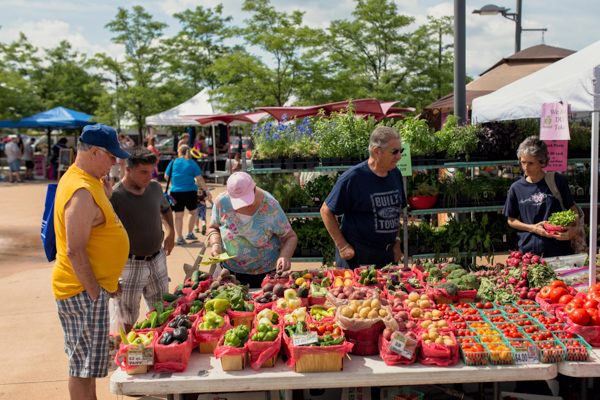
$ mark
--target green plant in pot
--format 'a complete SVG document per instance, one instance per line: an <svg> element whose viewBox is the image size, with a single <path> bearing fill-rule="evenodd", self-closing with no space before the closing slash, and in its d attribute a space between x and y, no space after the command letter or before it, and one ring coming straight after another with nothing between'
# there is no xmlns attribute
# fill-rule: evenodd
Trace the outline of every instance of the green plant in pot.
<svg viewBox="0 0 600 400"><path fill-rule="evenodd" d="M478 132L479 128L473 125L458 125L459 118L449 115L441 131L436 134L436 142L438 146L438 150L445 150L447 158L454 158L460 153L464 154L467 161L470 159L470 155L478 150L479 142Z"/></svg>
<svg viewBox="0 0 600 400"><path fill-rule="evenodd" d="M402 141L410 144L411 155L422 155L429 156L434 155L436 148L436 143L433 135L428 125L426 120L416 120L412 118L408 118L397 122L392 126L402 135Z"/></svg>

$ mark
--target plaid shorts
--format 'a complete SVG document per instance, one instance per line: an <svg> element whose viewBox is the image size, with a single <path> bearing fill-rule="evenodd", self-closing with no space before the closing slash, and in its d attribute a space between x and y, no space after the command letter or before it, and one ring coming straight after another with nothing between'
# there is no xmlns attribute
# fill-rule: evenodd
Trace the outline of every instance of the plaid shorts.
<svg viewBox="0 0 600 400"><path fill-rule="evenodd" d="M143 294L147 312L152 309L155 302L162 301L162 295L168 291L168 272L166 262L166 254L165 250L161 248L160 252L153 260L148 261L128 259L119 280L121 285L122 293L115 298L120 312L125 324L136 324L139 315L141 296Z"/></svg>
<svg viewBox="0 0 600 400"><path fill-rule="evenodd" d="M98 298L92 301L88 294L84 291L68 299L56 300L58 314L64 331L64 348L69 360L69 376L85 378L98 378L107 376L109 352L109 293L101 287Z"/></svg>

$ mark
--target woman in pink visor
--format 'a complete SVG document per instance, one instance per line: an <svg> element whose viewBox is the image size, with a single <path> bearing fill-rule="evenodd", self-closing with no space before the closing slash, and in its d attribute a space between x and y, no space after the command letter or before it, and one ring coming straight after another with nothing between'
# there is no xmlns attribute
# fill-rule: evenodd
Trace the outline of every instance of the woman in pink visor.
<svg viewBox="0 0 600 400"><path fill-rule="evenodd" d="M213 207L211 221L208 227L208 237L212 250L211 255L215 257L224 252L236 258L224 262L223 266L235 274L242 284L248 284L254 288L259 287L266 274L276 269L278 271L289 270L291 266L290 259L297 245L297 236L277 200L269 193L258 188L250 175L243 172L237 172L228 177L227 190L215 198Z"/></svg>

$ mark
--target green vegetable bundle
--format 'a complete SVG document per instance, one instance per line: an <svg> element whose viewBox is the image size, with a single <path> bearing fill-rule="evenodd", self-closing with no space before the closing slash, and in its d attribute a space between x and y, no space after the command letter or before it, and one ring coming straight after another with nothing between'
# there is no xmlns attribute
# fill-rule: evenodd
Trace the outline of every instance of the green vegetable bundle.
<svg viewBox="0 0 600 400"><path fill-rule="evenodd" d="M568 210L560 212L556 212L551 215L548 220L548 223L553 225L560 226L570 226L575 223L576 219L575 213L571 210Z"/></svg>

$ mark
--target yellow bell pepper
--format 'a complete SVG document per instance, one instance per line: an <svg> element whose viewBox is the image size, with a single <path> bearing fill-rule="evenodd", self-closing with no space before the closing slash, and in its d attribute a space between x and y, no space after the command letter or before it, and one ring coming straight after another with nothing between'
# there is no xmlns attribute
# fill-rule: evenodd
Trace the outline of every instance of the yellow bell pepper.
<svg viewBox="0 0 600 400"><path fill-rule="evenodd" d="M297 284L295 285L301 286L305 283L306 283L305 279L303 277L299 277L301 278L296 279L295 283Z"/></svg>

